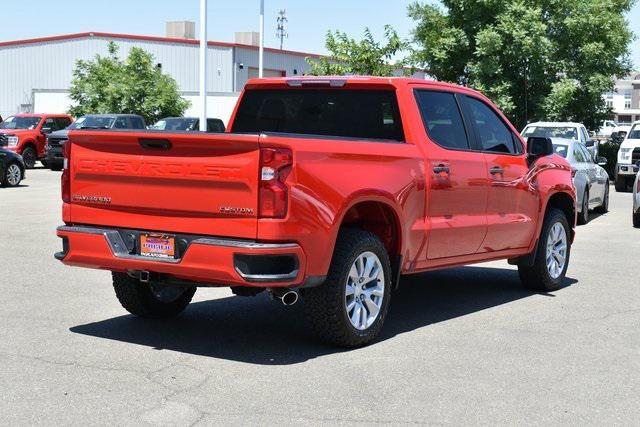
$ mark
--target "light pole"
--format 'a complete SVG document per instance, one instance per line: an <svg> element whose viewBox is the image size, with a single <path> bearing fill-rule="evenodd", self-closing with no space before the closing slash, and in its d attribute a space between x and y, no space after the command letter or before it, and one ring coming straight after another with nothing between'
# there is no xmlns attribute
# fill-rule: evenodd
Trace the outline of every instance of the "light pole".
<svg viewBox="0 0 640 427"><path fill-rule="evenodd" d="M207 61L208 57L207 52L208 48L207 23L207 0L200 0L200 53L199 57L200 85L200 101L201 105L200 112L199 129L203 132L207 132Z"/></svg>
<svg viewBox="0 0 640 427"><path fill-rule="evenodd" d="M260 0L260 15L259 28L260 34L259 39L259 77L263 79L264 73L264 0Z"/></svg>

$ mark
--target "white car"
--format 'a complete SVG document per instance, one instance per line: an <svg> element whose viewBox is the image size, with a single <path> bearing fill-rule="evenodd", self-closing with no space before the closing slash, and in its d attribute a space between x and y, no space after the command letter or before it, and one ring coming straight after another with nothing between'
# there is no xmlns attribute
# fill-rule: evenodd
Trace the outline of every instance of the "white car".
<svg viewBox="0 0 640 427"><path fill-rule="evenodd" d="M601 125L600 129L596 132L596 136L601 139L605 140L610 138L612 134L612 133L618 125L613 121L611 120L606 120L601 123Z"/></svg>
<svg viewBox="0 0 640 427"><path fill-rule="evenodd" d="M617 157L617 163L615 171L615 187L618 192L626 191L628 187L634 180L637 174L640 169L637 164L640 159L640 121L636 121L631 127L624 140L620 146Z"/></svg>
<svg viewBox="0 0 640 427"><path fill-rule="evenodd" d="M598 141L592 138L584 125L580 123L564 122L535 122L527 125L521 133L524 138L535 137L543 137L570 140L576 141L586 146L591 155L592 159L597 159L598 155Z"/></svg>

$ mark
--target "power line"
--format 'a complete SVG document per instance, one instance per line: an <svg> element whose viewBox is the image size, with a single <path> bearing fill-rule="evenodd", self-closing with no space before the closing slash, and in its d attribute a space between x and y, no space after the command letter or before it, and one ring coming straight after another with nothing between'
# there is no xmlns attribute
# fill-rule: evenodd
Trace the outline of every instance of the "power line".
<svg viewBox="0 0 640 427"><path fill-rule="evenodd" d="M276 36L280 41L280 50L284 49L283 48L283 43L285 38L288 38L289 35L287 31L287 27L288 19L286 15L286 10L280 10L277 19L277 27Z"/></svg>

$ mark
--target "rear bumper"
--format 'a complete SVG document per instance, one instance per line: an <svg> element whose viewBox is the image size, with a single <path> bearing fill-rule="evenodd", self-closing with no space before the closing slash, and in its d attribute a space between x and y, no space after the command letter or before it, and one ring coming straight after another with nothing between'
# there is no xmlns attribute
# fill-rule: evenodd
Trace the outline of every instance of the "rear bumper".
<svg viewBox="0 0 640 427"><path fill-rule="evenodd" d="M638 173L640 169L636 166L631 164L617 164L616 167L616 171L619 176L633 177Z"/></svg>
<svg viewBox="0 0 640 427"><path fill-rule="evenodd" d="M66 265L128 273L147 272L193 282L203 286L295 287L315 282L313 277L305 282L306 257L301 247L294 243L260 243L252 241L178 235L176 239L182 243L184 247L178 259L155 259L141 256L132 252L132 242L125 242L124 236L135 236L136 231L110 228L99 228L79 226L62 226L57 229L57 236L63 239L63 251L56 253L55 257Z"/></svg>

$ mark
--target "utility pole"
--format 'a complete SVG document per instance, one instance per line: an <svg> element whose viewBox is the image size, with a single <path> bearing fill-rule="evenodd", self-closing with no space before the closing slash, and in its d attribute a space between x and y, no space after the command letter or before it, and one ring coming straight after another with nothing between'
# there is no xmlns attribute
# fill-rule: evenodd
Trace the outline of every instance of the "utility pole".
<svg viewBox="0 0 640 427"><path fill-rule="evenodd" d="M260 10L259 29L260 33L259 60L259 78L263 78L264 74L264 0L260 0Z"/></svg>
<svg viewBox="0 0 640 427"><path fill-rule="evenodd" d="M205 132L207 131L207 61L208 57L207 53L208 47L207 24L207 0L200 0L200 53L199 57L200 85L200 101L201 105L200 114L199 127L200 131Z"/></svg>
<svg viewBox="0 0 640 427"><path fill-rule="evenodd" d="M276 36L280 41L280 50L283 50L283 43L284 39L288 37L287 27L288 19L286 15L286 10L280 10L277 20L277 27Z"/></svg>

